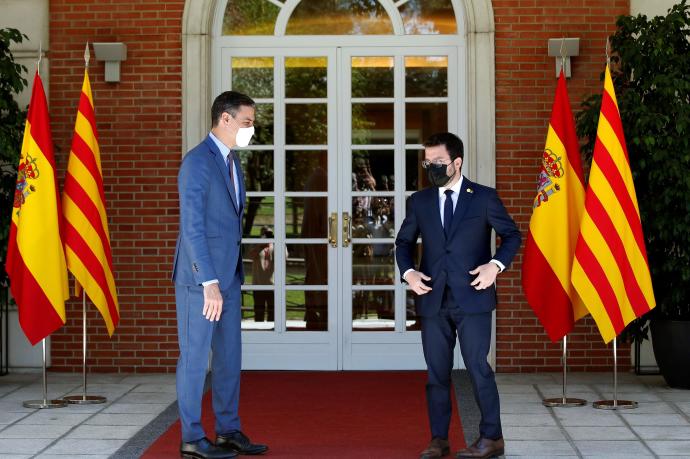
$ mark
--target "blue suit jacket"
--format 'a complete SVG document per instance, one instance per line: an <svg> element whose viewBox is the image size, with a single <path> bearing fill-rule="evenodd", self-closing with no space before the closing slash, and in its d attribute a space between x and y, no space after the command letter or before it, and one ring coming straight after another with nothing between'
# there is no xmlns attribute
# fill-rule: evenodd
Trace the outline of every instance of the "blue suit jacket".
<svg viewBox="0 0 690 459"><path fill-rule="evenodd" d="M238 175L240 198L238 203L231 183L228 168L221 153L211 138L207 138L188 153L182 161L178 177L178 187L180 203L180 230L177 242L173 268L173 279L177 284L191 286L199 285L208 280L219 279L220 289L225 290L231 287L239 287L244 280L241 255L241 247L243 204L245 200L244 180L237 155L233 155Z"/></svg>
<svg viewBox="0 0 690 459"><path fill-rule="evenodd" d="M438 314L446 284L450 288L454 301L461 310L468 313L492 312L496 305L495 285L483 290L476 290L470 284L476 276L469 274L471 270L495 258L508 267L521 244L521 233L507 212L497 194L495 189L477 184L464 178L453 217L450 236L446 238L440 217L438 188L434 187L424 189L411 195L407 202L407 213L396 239L396 259L401 274L410 269L416 269L413 257L417 246L417 237L421 235L423 247L419 270L432 278L428 283L433 290L416 298L417 314L421 317ZM492 227L501 238L501 245L492 257L491 251Z"/></svg>

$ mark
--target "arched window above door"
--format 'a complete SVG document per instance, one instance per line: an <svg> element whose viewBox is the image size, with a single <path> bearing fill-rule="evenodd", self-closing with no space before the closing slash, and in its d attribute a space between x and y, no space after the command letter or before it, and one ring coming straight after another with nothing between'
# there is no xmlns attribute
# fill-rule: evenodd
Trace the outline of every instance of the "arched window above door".
<svg viewBox="0 0 690 459"><path fill-rule="evenodd" d="M451 0L256 0L227 0L223 22L222 35L244 36L271 35L414 35L456 34L458 30L456 17Z"/></svg>

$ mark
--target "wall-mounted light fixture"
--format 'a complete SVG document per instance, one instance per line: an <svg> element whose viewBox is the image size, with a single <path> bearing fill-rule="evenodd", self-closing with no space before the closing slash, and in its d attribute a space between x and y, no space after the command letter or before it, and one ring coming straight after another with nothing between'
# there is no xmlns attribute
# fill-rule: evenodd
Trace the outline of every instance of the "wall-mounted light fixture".
<svg viewBox="0 0 690 459"><path fill-rule="evenodd" d="M107 43L101 42L94 42L93 46L95 54L97 60L105 61L105 82L120 82L120 62L126 60L127 54L127 49L125 44L120 42Z"/></svg>
<svg viewBox="0 0 690 459"><path fill-rule="evenodd" d="M548 56L555 57L556 65L556 77L559 76L562 65L565 64L564 72L566 77L567 78L571 77L571 67L570 56L579 56L579 38L552 38L548 40Z"/></svg>

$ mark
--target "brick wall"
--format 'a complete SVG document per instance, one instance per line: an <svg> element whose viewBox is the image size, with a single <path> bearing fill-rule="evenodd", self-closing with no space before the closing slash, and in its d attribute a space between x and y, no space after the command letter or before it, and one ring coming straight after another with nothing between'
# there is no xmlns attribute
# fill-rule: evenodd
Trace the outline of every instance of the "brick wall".
<svg viewBox="0 0 690 459"><path fill-rule="evenodd" d="M531 203L536 191L536 177L543 148L556 86L555 58L547 56L547 42L549 38L580 37L580 56L571 58L572 77L567 82L572 109L578 112L580 102L588 95L601 92L604 86L599 77L604 68L606 37L615 31L615 18L629 12L629 0L493 0L496 31L496 127L497 187L506 205L525 235L531 214ZM512 269L501 276L497 322L497 365L501 372L560 371L561 346L550 342L521 292L519 268L521 261L521 254ZM569 368L574 371L607 371L613 367L612 348L604 346L592 319L588 318L578 323L568 339ZM623 345L619 351L620 362L629 362L629 348Z"/></svg>
<svg viewBox="0 0 690 459"><path fill-rule="evenodd" d="M178 208L175 182L181 147L181 25L184 0L112 1L54 0L50 1L50 104L54 138L61 176L66 164L83 73L84 41L121 41L127 44L128 53L119 84L104 83L104 63L93 60L90 71L100 142L108 213L122 320L111 340L94 308L88 308L90 371L153 372L174 372L177 354L174 291L169 276L177 228ZM555 88L554 58L547 57L547 38L580 37L580 56L572 60L573 77L569 82L571 102L575 109L584 96L602 90L598 77L603 67L605 37L614 30L615 16L629 12L629 0L495 0L494 5L496 29L496 104L497 186L502 197L523 231L527 229L538 169ZM497 362L499 371L560 371L560 345L550 343L520 291L519 259L501 279L497 334ZM611 370L611 350L603 345L590 318L578 324L569 341L571 370ZM53 338L53 370L79 372L81 363L81 302L72 302L67 306L68 322ZM621 361L626 361L626 349L620 349Z"/></svg>
<svg viewBox="0 0 690 459"><path fill-rule="evenodd" d="M120 84L104 83L104 63L92 58L90 72L100 144L110 231L122 321L112 339L108 338L103 322L93 306L88 308L90 367L92 371L151 372L174 371L177 355L174 290L170 281L170 270L177 230L178 212L176 176L181 154L181 24L184 0L134 1L110 1L50 0L50 105L54 139L61 172L66 166L83 72L83 55L86 41L120 41L127 44L127 60L122 64ZM81 302L71 302L67 308L68 323L53 339L52 350L53 370L79 371L81 364Z"/></svg>

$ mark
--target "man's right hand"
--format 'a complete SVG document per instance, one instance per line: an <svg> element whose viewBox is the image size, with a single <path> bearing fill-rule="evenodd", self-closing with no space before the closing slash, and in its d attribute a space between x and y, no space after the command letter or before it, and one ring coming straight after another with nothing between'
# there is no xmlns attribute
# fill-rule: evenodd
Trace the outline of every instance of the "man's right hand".
<svg viewBox="0 0 690 459"><path fill-rule="evenodd" d="M218 283L213 283L203 287L204 297L203 315L210 321L219 321L222 311L223 302Z"/></svg>
<svg viewBox="0 0 690 459"><path fill-rule="evenodd" d="M410 285L410 287L416 294L421 295L426 294L433 289L422 282L431 280L431 278L423 273L418 271L410 271L405 277L406 282Z"/></svg>

